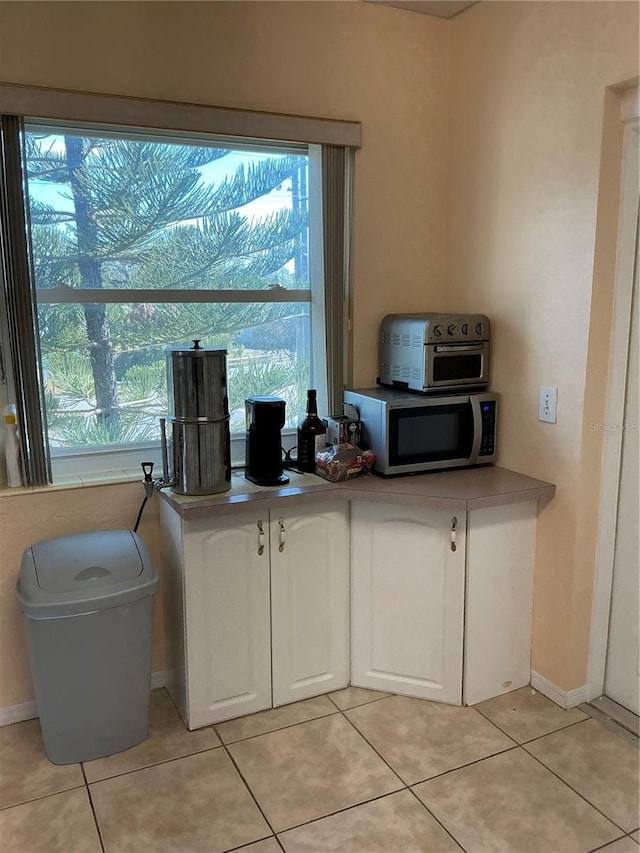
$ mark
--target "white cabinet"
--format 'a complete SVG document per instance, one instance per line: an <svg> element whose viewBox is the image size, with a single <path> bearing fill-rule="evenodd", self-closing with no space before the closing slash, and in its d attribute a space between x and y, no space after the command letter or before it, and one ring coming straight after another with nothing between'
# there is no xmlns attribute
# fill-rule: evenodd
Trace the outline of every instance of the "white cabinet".
<svg viewBox="0 0 640 853"><path fill-rule="evenodd" d="M260 509L192 521L182 521L175 511L163 503L164 561L165 585L170 598L165 607L169 664L168 687L190 729L344 687L349 682L348 611L348 519L346 502L328 502L293 511Z"/></svg>
<svg viewBox="0 0 640 853"><path fill-rule="evenodd" d="M185 525L184 544L187 673L188 681L189 728L195 728L223 719L264 709L271 706L269 553L266 549L260 556L258 545L259 534L255 515L244 515L237 517L190 522Z"/></svg>
<svg viewBox="0 0 640 853"><path fill-rule="evenodd" d="M461 512L356 501L352 506L352 684L443 702L473 704L529 683L532 585L535 544L536 502L531 501ZM455 551L451 549L452 518L456 518Z"/></svg>
<svg viewBox="0 0 640 853"><path fill-rule="evenodd" d="M354 502L352 506L352 684L417 697L458 704L461 700L461 683L463 644L465 548L465 514L399 505ZM450 543L452 518L456 518L455 552Z"/></svg>
<svg viewBox="0 0 640 853"><path fill-rule="evenodd" d="M167 686L190 729L353 685L454 704L473 704L529 684L532 592L537 504L532 500L464 511L355 500L351 504L351 528L346 501L322 498L291 510L274 500L268 506L188 521L166 502L161 503L163 542L163 590L167 660ZM351 650L349 646L349 542L351 546Z"/></svg>
<svg viewBox="0 0 640 853"><path fill-rule="evenodd" d="M273 668L273 702L275 706L344 687L349 683L349 537L346 506L312 504L309 508L298 510L294 516L272 512L270 527L271 549L272 644Z"/></svg>
<svg viewBox="0 0 640 853"><path fill-rule="evenodd" d="M470 705L529 684L531 675L530 653L537 505L535 500L471 510L468 514L466 588L465 606L464 703Z"/></svg>

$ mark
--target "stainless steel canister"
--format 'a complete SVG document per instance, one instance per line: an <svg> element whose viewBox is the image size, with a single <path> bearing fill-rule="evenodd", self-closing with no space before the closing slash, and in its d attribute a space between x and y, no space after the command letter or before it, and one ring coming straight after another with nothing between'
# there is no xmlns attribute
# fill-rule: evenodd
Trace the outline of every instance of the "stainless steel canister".
<svg viewBox="0 0 640 853"><path fill-rule="evenodd" d="M231 483L229 444L229 418L218 421L192 423L170 419L171 427L171 456L173 464L173 491L179 494L190 495L204 495L220 493L229 490Z"/></svg>
<svg viewBox="0 0 640 853"><path fill-rule="evenodd" d="M228 417L228 412L226 349L222 348L200 347L200 341L196 339L190 349L169 350L166 354L169 409L169 417L188 421L196 420Z"/></svg>
<svg viewBox="0 0 640 853"><path fill-rule="evenodd" d="M169 400L170 448L172 489L179 494L192 495L215 494L229 490L231 482L229 417L226 378L226 349L201 347L196 339L191 349L170 350L166 353Z"/></svg>

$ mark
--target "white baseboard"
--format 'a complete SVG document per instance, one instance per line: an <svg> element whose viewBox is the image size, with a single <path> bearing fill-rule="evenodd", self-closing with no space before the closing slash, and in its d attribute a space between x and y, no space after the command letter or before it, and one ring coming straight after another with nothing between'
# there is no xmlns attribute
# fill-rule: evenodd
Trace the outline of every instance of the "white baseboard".
<svg viewBox="0 0 640 853"><path fill-rule="evenodd" d="M6 707L0 709L0 726L4 726L23 721L35 718L38 716L36 700L29 702Z"/></svg>
<svg viewBox="0 0 640 853"><path fill-rule="evenodd" d="M35 700L29 702L6 707L0 709L0 727L32 719L38 717L37 704ZM164 687L166 683L166 671L158 671L151 674L151 689L154 690Z"/></svg>
<svg viewBox="0 0 640 853"><path fill-rule="evenodd" d="M532 670L531 671L531 686L561 707L565 709L572 708L582 703L590 701L589 687L586 683L580 687L569 691L561 689L544 677Z"/></svg>
<svg viewBox="0 0 640 853"><path fill-rule="evenodd" d="M167 675L166 671L158 671L152 673L151 684L151 689L153 690L162 688L166 686L167 679Z"/></svg>

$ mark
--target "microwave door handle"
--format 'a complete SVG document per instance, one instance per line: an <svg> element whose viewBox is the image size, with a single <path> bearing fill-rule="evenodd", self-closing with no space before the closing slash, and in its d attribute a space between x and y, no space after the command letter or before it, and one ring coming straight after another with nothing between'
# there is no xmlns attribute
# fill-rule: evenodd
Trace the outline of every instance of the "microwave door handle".
<svg viewBox="0 0 640 853"><path fill-rule="evenodd" d="M479 401L477 397L472 397L470 401L472 409L473 421L473 433L474 437L468 464L475 464L478 458L482 439L482 420Z"/></svg>

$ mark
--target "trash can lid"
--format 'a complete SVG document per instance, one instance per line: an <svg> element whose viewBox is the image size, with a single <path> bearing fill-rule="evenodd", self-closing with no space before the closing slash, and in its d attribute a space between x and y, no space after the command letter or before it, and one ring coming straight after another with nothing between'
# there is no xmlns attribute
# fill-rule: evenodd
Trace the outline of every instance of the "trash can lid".
<svg viewBox="0 0 640 853"><path fill-rule="evenodd" d="M20 577L17 588L17 598L25 615L45 618L78 614L120 605L153 594L157 586L157 574L144 544L137 534L127 530L109 530L60 537L33 544L23 555Z"/></svg>

